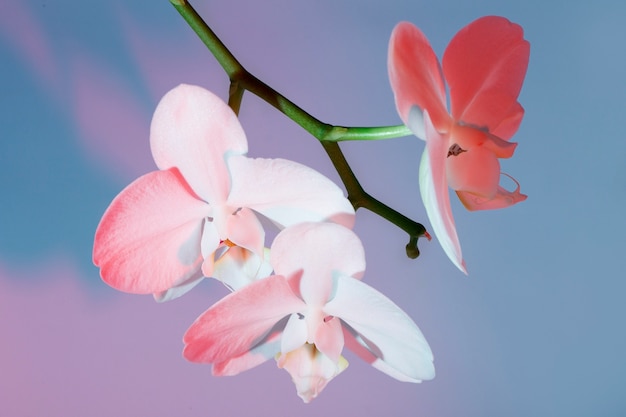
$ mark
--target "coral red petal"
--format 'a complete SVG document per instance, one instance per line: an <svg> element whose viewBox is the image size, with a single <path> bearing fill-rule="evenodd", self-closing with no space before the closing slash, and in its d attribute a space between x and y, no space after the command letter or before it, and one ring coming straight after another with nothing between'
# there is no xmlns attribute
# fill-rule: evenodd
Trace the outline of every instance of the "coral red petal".
<svg viewBox="0 0 626 417"><path fill-rule="evenodd" d="M508 158L512 157L517 146L517 143L504 140L494 135L486 133L487 140L484 142L483 146L490 150L494 153L497 158Z"/></svg>
<svg viewBox="0 0 626 417"><path fill-rule="evenodd" d="M463 124L454 123L450 130L449 143L456 144L463 150L467 150L479 146L483 146L490 150L499 158L508 158L512 157L518 143L508 141L494 135L482 129Z"/></svg>
<svg viewBox="0 0 626 417"><path fill-rule="evenodd" d="M209 206L197 198L176 169L163 171L156 171L140 177L123 190L113 201L106 211L96 231L93 254L93 262L100 267L103 280L113 287L122 291L133 293L159 293L185 282L191 278L197 276L202 260L200 245L203 221Z"/></svg>
<svg viewBox="0 0 626 417"><path fill-rule="evenodd" d="M521 27L504 18L495 16L488 16L476 20L459 31L451 41L443 56L443 71L450 90L451 114L455 120L479 127L486 128L493 134L504 139L510 138L516 131L524 111L517 101L527 69L530 45L523 37L523 31Z"/></svg>
<svg viewBox="0 0 626 417"><path fill-rule="evenodd" d="M162 98L155 111L152 122L150 139L152 152L155 162L160 169L167 169L171 167L177 167L195 192L204 200L211 203L219 203L225 201L230 187L229 173L225 161L229 154L243 154L247 152L247 139L237 117L227 105L218 97L201 87L183 84L171 90Z"/></svg>
<svg viewBox="0 0 626 417"><path fill-rule="evenodd" d="M472 193L461 191L457 191L457 195L466 208L471 211L484 210L499 209L508 207L528 199L526 195L521 193L519 183L513 178L503 173L516 183L516 189L513 191L509 191L498 185L496 194L491 199L482 197Z"/></svg>
<svg viewBox="0 0 626 417"><path fill-rule="evenodd" d="M448 156L445 161L446 163L446 172L449 187L455 190L467 191L484 197L490 199L494 197L497 190L500 177L500 165L498 160L493 152L483 146L478 146L461 153L455 156Z"/></svg>
<svg viewBox="0 0 626 417"><path fill-rule="evenodd" d="M193 323L184 336L184 357L192 362L211 363L220 363L243 355L254 348L271 334L273 328L279 321L292 313L305 307L303 301L294 294L286 279L282 276L275 275L252 283L225 297L212 306Z"/></svg>
<svg viewBox="0 0 626 417"><path fill-rule="evenodd" d="M421 111L427 110L435 126L439 129L444 129L448 122L449 118L446 108L446 101L445 90L439 62L426 37L417 27L407 22L401 22L393 30L390 41L388 59L388 69L391 86L395 96L396 106L403 122L408 125L409 112L412 106L418 106Z"/></svg>
<svg viewBox="0 0 626 417"><path fill-rule="evenodd" d="M457 234L450 204L446 168L446 162L448 150L448 142L445 137L437 132L431 122L427 111L424 116L427 137L426 148L423 153L419 169L419 175L420 193L433 231L450 260L463 272L467 273L463 259L459 240Z"/></svg>

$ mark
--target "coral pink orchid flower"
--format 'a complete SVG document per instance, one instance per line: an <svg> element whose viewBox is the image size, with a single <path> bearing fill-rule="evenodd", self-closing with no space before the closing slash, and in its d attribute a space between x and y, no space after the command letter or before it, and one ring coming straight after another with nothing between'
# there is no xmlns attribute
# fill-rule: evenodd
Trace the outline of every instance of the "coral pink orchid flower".
<svg viewBox="0 0 626 417"><path fill-rule="evenodd" d="M386 297L360 280L365 268L364 250L360 240L351 230L334 223L303 223L284 230L277 235L271 247L270 260L276 274L254 282L226 296L211 307L194 322L184 336L184 357L193 362L213 364L213 375L234 375L258 365L271 358L277 358L278 365L289 371L301 397L306 401L314 398L330 379L343 370L347 365L341 355L344 345L376 368L401 381L418 382L434 378L433 356L425 339L417 326L406 313Z"/></svg>
<svg viewBox="0 0 626 417"><path fill-rule="evenodd" d="M152 294L160 301L174 298L188 291L204 277L226 277L240 287L243 274L251 275L251 279L269 275L271 269L265 255L263 226L256 214L260 213L281 228L305 221L337 221L351 228L354 220L354 209L337 185L316 171L294 162L281 159L255 159L246 157L247 139L236 115L220 98L198 86L180 85L166 94L156 108L151 126L150 145L158 170L147 174L134 181L115 198L104 214L96 231L93 254L94 263L100 267L103 280L116 289L132 293Z"/></svg>
<svg viewBox="0 0 626 417"><path fill-rule="evenodd" d="M501 172L498 158L510 158L517 144L508 141L518 128L524 112L517 100L526 72L529 56L529 44L523 37L523 28L501 17L487 16L476 20L458 32L445 50L441 66L425 35L411 23L403 22L395 27L390 40L388 67L390 79L400 117L416 136L426 141L419 172L420 190L431 225L445 252L455 265L466 273L465 267L449 201L448 186L455 190L462 203L470 210L479 210L503 208L525 200L526 196L520 193L519 186L511 192L499 185ZM444 78L449 87L451 113L447 112Z"/></svg>

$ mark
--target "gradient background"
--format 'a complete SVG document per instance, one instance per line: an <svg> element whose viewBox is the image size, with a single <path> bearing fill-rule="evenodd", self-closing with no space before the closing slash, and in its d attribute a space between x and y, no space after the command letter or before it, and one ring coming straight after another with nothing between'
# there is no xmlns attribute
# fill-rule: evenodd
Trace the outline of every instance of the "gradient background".
<svg viewBox="0 0 626 417"><path fill-rule="evenodd" d="M625 250L626 128L624 121L626 82L626 6L620 1L375 1L371 0L317 1L195 1L196 8L248 69L321 120L340 125L382 125L399 123L386 70L387 43L393 26L400 20L411 20L426 33L439 57L455 32L479 16L498 13L522 25L531 44L530 66L520 98L527 114L514 140L520 143L514 158L503 162L503 169L518 179L529 200L505 211L468 213L454 200L453 208L470 275L466 278L448 261L437 242L421 242L422 257L411 261L404 255L405 234L371 213L358 211L356 228L366 248L368 265L364 280L396 301L417 322L434 350L437 378L421 384L399 383L348 354L351 365L311 405L302 404L287 373L269 363L235 377L213 378L209 366L190 364L181 357L183 332L198 315L228 291L210 279L182 299L159 305L149 296L125 295L104 285L91 261L92 237L100 217L112 198L135 177L154 169L148 145L149 119L162 94L181 82L200 84L226 98L228 83L224 73L168 1L0 0L0 398L0 416L371 416L502 417L531 416L626 416ZM350 143L342 146L361 182L371 194L428 226L417 188L417 169L423 143L412 137L376 143ZM256 97L246 94L240 117L250 139L250 156L285 157L304 163L338 179L317 141Z"/></svg>

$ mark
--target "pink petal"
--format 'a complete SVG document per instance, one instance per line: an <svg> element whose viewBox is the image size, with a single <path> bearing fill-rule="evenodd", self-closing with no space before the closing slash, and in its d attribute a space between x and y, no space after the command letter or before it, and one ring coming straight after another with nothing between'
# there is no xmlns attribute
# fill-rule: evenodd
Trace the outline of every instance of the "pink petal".
<svg viewBox="0 0 626 417"><path fill-rule="evenodd" d="M446 99L444 85L438 60L426 37L417 27L407 22L400 22L393 30L390 41L388 60L388 70L392 89L395 96L396 106L403 122L408 125L409 112L412 106L417 105L421 111L427 110L438 129L444 130L449 122L449 117L446 107Z"/></svg>
<svg viewBox="0 0 626 417"><path fill-rule="evenodd" d="M232 177L232 188L228 199L229 205L237 207L247 207L261 213L282 228L298 223L310 221L332 221L352 228L354 221L354 209L337 185L317 171L292 161L281 159L254 159L241 156L233 156L228 162Z"/></svg>
<svg viewBox="0 0 626 417"><path fill-rule="evenodd" d="M212 254L209 257L205 258L201 266L201 270L202 274L206 277L213 277L214 273L214 258Z"/></svg>
<svg viewBox="0 0 626 417"><path fill-rule="evenodd" d="M235 114L219 97L201 87L182 84L167 93L156 108L151 125L151 148L154 159L159 169L167 169L171 167L177 167L195 192L204 200L213 204L225 201L230 185L229 175L225 160L229 154L243 154L247 152L247 141L242 128Z"/></svg>
<svg viewBox="0 0 626 417"><path fill-rule="evenodd" d="M446 158L446 171L448 180L448 184L452 189L470 192L484 197L490 199L495 195L497 190L500 176L500 165L498 160L492 151L482 146L478 146L470 149L455 156L451 155Z"/></svg>
<svg viewBox="0 0 626 417"><path fill-rule="evenodd" d="M428 113L426 111L424 116L427 138L426 147L422 155L419 170L420 193L430 222L434 232L448 257L462 272L467 273L463 259L459 240L457 234L450 204L446 171L446 163L448 148L448 142L445 137L437 132L433 126Z"/></svg>
<svg viewBox="0 0 626 417"><path fill-rule="evenodd" d="M304 308L304 304L301 299L294 295L285 277L281 276L273 276L256 281L225 297L211 307L196 320L187 331L183 339L185 344L184 357L192 362L211 363L220 363L240 356L251 350L270 335L274 326L282 319L294 312Z"/></svg>
<svg viewBox="0 0 626 417"><path fill-rule="evenodd" d="M203 220L209 208L207 204L198 199L186 183L176 168L165 171L157 171L144 175L133 182L116 197L106 211L96 231L93 254L93 262L100 267L103 280L116 289L133 293L157 293L181 284L197 276L202 260L200 245Z"/></svg>
<svg viewBox="0 0 626 417"><path fill-rule="evenodd" d="M202 271L198 270L196 275L181 283L176 285L169 289L165 291L157 292L153 294L154 299L159 303L169 301L177 298L187 293L188 292L201 282L204 278Z"/></svg>
<svg viewBox="0 0 626 417"><path fill-rule="evenodd" d="M485 198L468 192L461 191L457 191L457 195L466 208L471 211L497 209L505 208L525 200L528 197L520 192L520 185L516 180L509 176L516 184L517 186L515 190L511 192L498 185L496 194L490 199Z"/></svg>
<svg viewBox="0 0 626 417"><path fill-rule="evenodd" d="M263 227L255 214L249 209L244 207L237 210L227 218L226 235L221 238L227 239L238 246L242 247L251 251L256 254L261 255L264 250L265 233Z"/></svg>
<svg viewBox="0 0 626 417"><path fill-rule="evenodd" d="M250 350L241 355L222 362L215 363L212 370L214 376L232 376L257 366L261 364L269 359L274 358L280 353L280 345L281 333L275 332L266 337L263 341Z"/></svg>
<svg viewBox="0 0 626 417"><path fill-rule="evenodd" d="M336 281L337 288L335 297L325 307L324 312L339 318L352 328L366 344L369 351L393 370L390 375L396 377L396 373L403 375L408 380L418 381L432 379L434 375L433 356L429 346L418 327L409 316L390 300L382 294L361 281L345 276L337 276ZM381 366L381 370L387 369Z"/></svg>
<svg viewBox="0 0 626 417"><path fill-rule="evenodd" d="M358 237L350 230L342 226L332 223L303 223L298 225L287 228L277 235L272 245L270 260L277 274L290 276L299 271L303 271L300 286L301 296L308 305L323 306L331 296L333 285L332 278L334 271L341 271L344 275L360 277L365 269L365 257L363 247Z"/></svg>
<svg viewBox="0 0 626 417"><path fill-rule="evenodd" d="M315 334L315 347L334 362L339 361L344 344L344 339L342 329L341 321L337 318L330 316L326 316L321 323L318 324L316 333Z"/></svg>
<svg viewBox="0 0 626 417"><path fill-rule="evenodd" d="M451 41L443 55L443 72L450 89L451 113L455 120L479 127L487 128L491 133L504 139L510 138L516 132L524 112L517 100L527 68L529 56L529 43L523 39L523 29L502 17L488 16L476 20L459 31Z"/></svg>

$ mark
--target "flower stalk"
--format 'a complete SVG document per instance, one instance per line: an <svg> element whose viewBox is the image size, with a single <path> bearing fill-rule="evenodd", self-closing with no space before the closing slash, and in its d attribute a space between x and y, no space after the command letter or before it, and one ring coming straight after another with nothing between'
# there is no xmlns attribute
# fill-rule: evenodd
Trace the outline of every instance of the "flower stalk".
<svg viewBox="0 0 626 417"><path fill-rule="evenodd" d="M420 254L416 244L419 237L427 235L424 226L410 219L371 196L362 188L337 143L343 141L390 139L410 135L410 131L405 125L374 127L352 127L334 126L323 122L314 117L246 70L196 11L189 2L182 0L169 0L172 4L213 55L225 71L231 82L228 103L234 112L238 114L245 90L251 92L284 114L321 142L336 169L348 193L348 198L355 209L366 208L389 221L409 234L409 242L406 247L407 255L411 258L415 258Z"/></svg>

